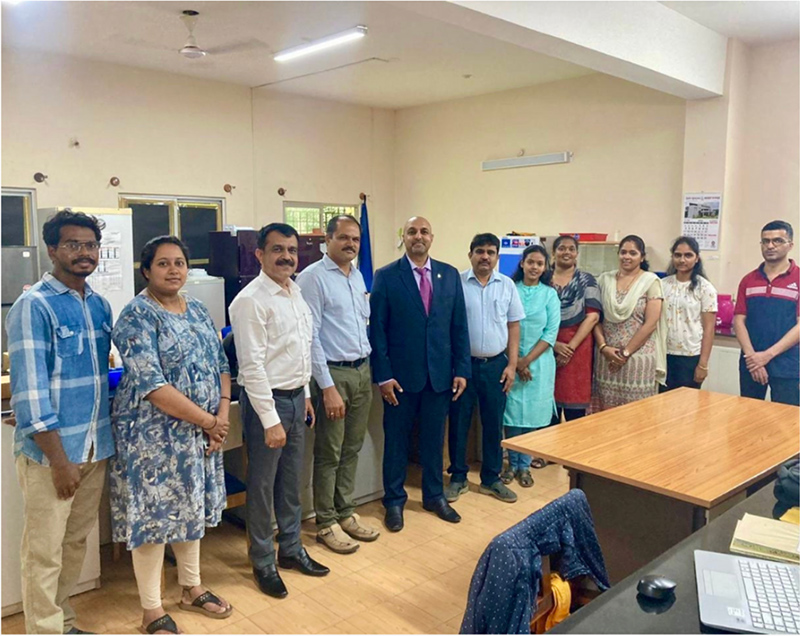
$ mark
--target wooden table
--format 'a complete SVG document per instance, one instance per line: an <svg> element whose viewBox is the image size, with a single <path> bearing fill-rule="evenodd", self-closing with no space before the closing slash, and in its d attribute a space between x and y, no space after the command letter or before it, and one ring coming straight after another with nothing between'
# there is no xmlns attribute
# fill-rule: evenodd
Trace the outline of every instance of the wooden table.
<svg viewBox="0 0 800 636"><path fill-rule="evenodd" d="M747 488L768 479L780 465L800 452L800 411L797 407L698 390L683 388L573 421L503 441L504 447L562 464L569 469L571 486L583 489L589 501L611 581L618 581L658 556L747 496Z"/></svg>

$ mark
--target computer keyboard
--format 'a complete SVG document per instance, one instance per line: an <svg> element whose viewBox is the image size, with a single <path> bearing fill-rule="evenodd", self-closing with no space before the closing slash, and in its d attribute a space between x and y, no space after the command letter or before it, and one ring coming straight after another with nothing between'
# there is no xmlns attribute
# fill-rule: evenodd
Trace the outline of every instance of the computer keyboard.
<svg viewBox="0 0 800 636"><path fill-rule="evenodd" d="M751 619L755 628L795 634L800 630L800 602L797 588L789 567L780 563L760 562L740 558L739 567L744 583Z"/></svg>

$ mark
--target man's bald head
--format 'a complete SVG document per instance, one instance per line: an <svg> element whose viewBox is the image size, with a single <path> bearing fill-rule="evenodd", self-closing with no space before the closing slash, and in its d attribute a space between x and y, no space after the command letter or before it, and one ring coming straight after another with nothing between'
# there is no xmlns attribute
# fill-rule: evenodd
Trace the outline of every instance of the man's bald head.
<svg viewBox="0 0 800 636"><path fill-rule="evenodd" d="M432 232L432 228L430 223L425 217L419 216L415 216L408 219L405 224L403 232L405 234L409 227L413 225L418 228L427 227Z"/></svg>
<svg viewBox="0 0 800 636"><path fill-rule="evenodd" d="M410 217L406 223L403 230L403 240L406 251L409 257L416 263L421 266L427 261L428 255L433 239L433 235L430 222L425 218L420 216Z"/></svg>

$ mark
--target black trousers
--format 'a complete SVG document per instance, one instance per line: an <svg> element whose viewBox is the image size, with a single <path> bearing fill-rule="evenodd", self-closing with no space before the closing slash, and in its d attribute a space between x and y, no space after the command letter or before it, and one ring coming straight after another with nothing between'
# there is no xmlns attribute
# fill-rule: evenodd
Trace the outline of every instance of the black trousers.
<svg viewBox="0 0 800 636"><path fill-rule="evenodd" d="M667 369L666 386L659 385L659 392L661 393L681 387L700 389L702 384L694 381L694 373L700 359L700 355L694 356L680 356L667 354Z"/></svg>
<svg viewBox="0 0 800 636"><path fill-rule="evenodd" d="M581 418L586 415L586 409L573 409L557 406L556 411L551 421L550 426L556 425L561 423L561 416L563 411L565 421L573 421Z"/></svg>
<svg viewBox="0 0 800 636"><path fill-rule="evenodd" d="M499 480L499 475L502 469L502 448L503 418L506 402L506 395L500 382L501 376L508 363L507 355L501 354L486 361L472 360L472 377L467 383L467 388L458 400L450 405L448 440L450 463L448 470L452 482L466 482L468 470L466 459L467 444L475 403L479 405L482 430L482 448L481 483L486 486L490 486Z"/></svg>
<svg viewBox="0 0 800 636"><path fill-rule="evenodd" d="M384 507L403 506L408 498L404 486L406 475L411 434L415 418L419 418L420 425L419 434L420 457L423 471L422 490L424 503L432 502L443 497L443 459L444 425L452 395L451 391L433 392L429 382L424 391L413 393L407 391L403 393L395 392L398 402L397 407L385 403L383 420L385 437L383 463Z"/></svg>
<svg viewBox="0 0 800 636"><path fill-rule="evenodd" d="M767 386L771 391L771 401L781 403L800 406L800 380L796 378L781 378L769 377L768 385L762 385L754 381L748 370L740 368L740 393L742 397L764 400L766 396Z"/></svg>

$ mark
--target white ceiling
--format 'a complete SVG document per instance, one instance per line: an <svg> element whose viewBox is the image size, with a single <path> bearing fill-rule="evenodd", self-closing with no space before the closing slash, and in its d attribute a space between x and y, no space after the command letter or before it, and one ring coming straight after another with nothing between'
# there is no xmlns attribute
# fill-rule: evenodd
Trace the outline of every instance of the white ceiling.
<svg viewBox="0 0 800 636"><path fill-rule="evenodd" d="M31 49L251 86L269 85L273 90L378 107L399 108L528 86L589 74L591 70L420 15L397 2L195 2L191 0L154 2L121 0L109 2L45 2L2 3L2 46ZM715 31L755 45L798 37L800 2L795 1L662 2L666 6ZM273 52L359 25L369 26L367 38L322 54L282 64L272 61ZM195 33L199 45L213 53L205 58L191 61L177 54L188 34L178 16L186 8L201 12Z"/></svg>
<svg viewBox="0 0 800 636"><path fill-rule="evenodd" d="M2 46L32 49L252 86L268 84L276 90L378 107L400 108L544 83L588 74L593 71L425 17L386 2L186 2L26 2L2 7ZM271 60L274 52L359 25L366 24L370 33L363 39L322 54L283 63ZM184 8L200 11L195 34L198 44L205 49L230 49L225 53L213 54L198 60L185 59L177 53L188 35L178 16Z"/></svg>
<svg viewBox="0 0 800 636"><path fill-rule="evenodd" d="M726 36L738 39L750 45L761 45L781 41L796 39L800 36L800 2L793 0L741 1L730 0L726 1L666 1L661 3L702 25Z"/></svg>

